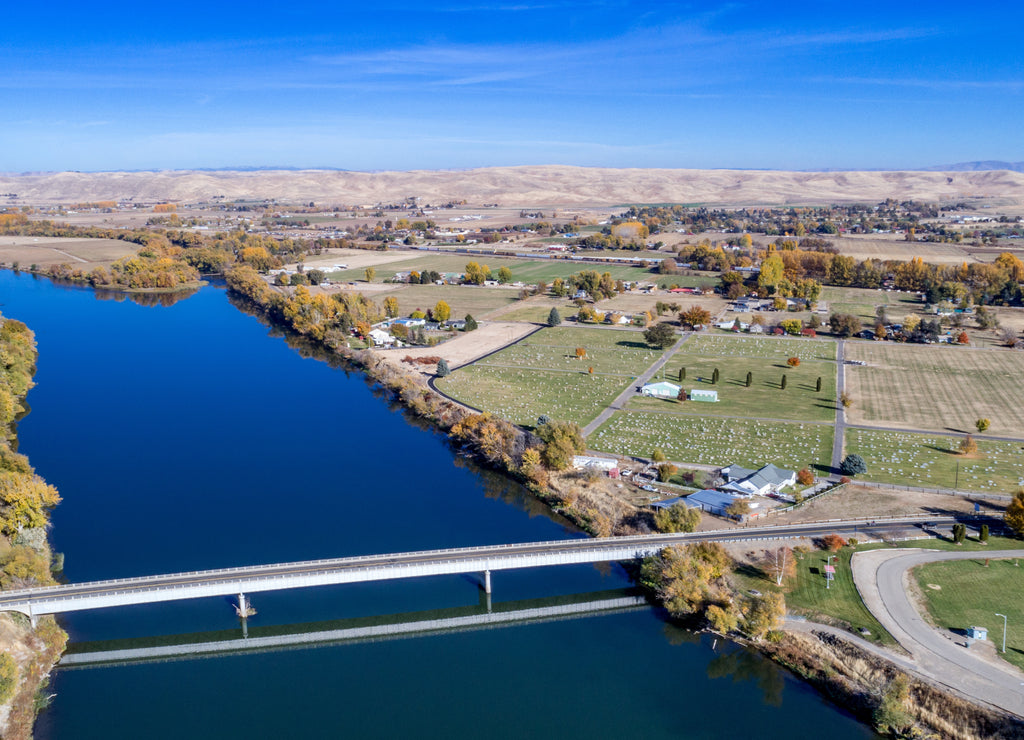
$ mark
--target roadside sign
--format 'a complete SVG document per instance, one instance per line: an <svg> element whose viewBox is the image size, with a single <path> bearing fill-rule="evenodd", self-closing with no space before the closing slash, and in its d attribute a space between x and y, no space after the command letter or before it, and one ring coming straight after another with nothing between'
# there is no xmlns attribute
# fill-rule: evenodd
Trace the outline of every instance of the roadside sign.
<svg viewBox="0 0 1024 740"><path fill-rule="evenodd" d="M825 571L826 573L831 575L835 573L836 572L835 567L836 566L830 565L826 565L825 567Z"/></svg>

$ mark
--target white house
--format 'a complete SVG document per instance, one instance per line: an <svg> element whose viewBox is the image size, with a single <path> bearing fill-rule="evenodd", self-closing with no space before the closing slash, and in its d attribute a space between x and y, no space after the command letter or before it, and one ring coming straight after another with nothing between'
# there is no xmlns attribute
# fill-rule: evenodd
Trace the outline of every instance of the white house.
<svg viewBox="0 0 1024 740"><path fill-rule="evenodd" d="M395 337L388 333L379 329L374 329L369 332L369 337L372 343L376 346L392 346L396 341Z"/></svg>
<svg viewBox="0 0 1024 740"><path fill-rule="evenodd" d="M796 472L779 468L770 463L757 470L750 470L737 465L731 465L722 469L721 474L728 482L720 489L747 497L755 495L763 496L776 492L785 487L796 484Z"/></svg>
<svg viewBox="0 0 1024 740"><path fill-rule="evenodd" d="M677 398L680 390L680 386L666 381L645 384L641 389L641 395L663 398Z"/></svg>

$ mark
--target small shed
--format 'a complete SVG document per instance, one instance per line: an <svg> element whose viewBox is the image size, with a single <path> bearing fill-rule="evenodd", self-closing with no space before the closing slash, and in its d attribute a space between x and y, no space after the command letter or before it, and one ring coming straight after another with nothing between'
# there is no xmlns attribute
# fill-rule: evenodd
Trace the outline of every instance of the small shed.
<svg viewBox="0 0 1024 740"><path fill-rule="evenodd" d="M697 402L719 402L717 390L696 389L690 390L690 400Z"/></svg>
<svg viewBox="0 0 1024 740"><path fill-rule="evenodd" d="M677 398L680 390L680 386L666 381L645 384L641 389L641 395L663 398Z"/></svg>
<svg viewBox="0 0 1024 740"><path fill-rule="evenodd" d="M967 633L968 638L976 640L987 640L987 628L976 626L972 626L968 628Z"/></svg>

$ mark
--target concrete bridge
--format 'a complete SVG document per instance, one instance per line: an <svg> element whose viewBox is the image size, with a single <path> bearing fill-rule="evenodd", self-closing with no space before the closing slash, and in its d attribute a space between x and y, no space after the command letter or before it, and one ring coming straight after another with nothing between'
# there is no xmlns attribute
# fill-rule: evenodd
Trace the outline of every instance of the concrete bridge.
<svg viewBox="0 0 1024 740"><path fill-rule="evenodd" d="M491 593L491 571L573 564L631 560L653 554L668 546L705 542L749 541L818 536L835 532L852 536L869 536L897 528L950 525L959 518L951 516L935 516L832 521L769 527L753 527L683 534L662 534L538 542L362 556L127 578L0 592L0 611L15 611L28 615L34 624L39 615L195 598L238 595L240 612L246 614L246 593L372 581L453 574L482 573L485 592Z"/></svg>

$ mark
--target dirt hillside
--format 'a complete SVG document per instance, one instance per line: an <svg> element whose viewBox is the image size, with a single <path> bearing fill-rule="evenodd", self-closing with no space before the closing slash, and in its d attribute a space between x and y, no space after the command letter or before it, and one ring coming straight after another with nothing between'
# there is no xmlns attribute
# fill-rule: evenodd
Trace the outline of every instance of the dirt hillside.
<svg viewBox="0 0 1024 740"><path fill-rule="evenodd" d="M18 194L16 199L0 197L0 202L35 203L68 203L129 198L141 201L191 202L221 196L231 200L273 198L283 202L315 201L343 205L365 205L396 202L417 196L423 205L465 200L470 205L497 203L505 206L582 205L615 205L625 203L698 203L738 205L820 203L862 201L877 202L886 198L946 201L978 196L1008 204L1024 204L1024 174L1006 171L956 172L810 172L588 168L561 166L526 166L478 169L462 171L352 172L319 170L234 172L230 171L193 171L0 174L0 194Z"/></svg>

